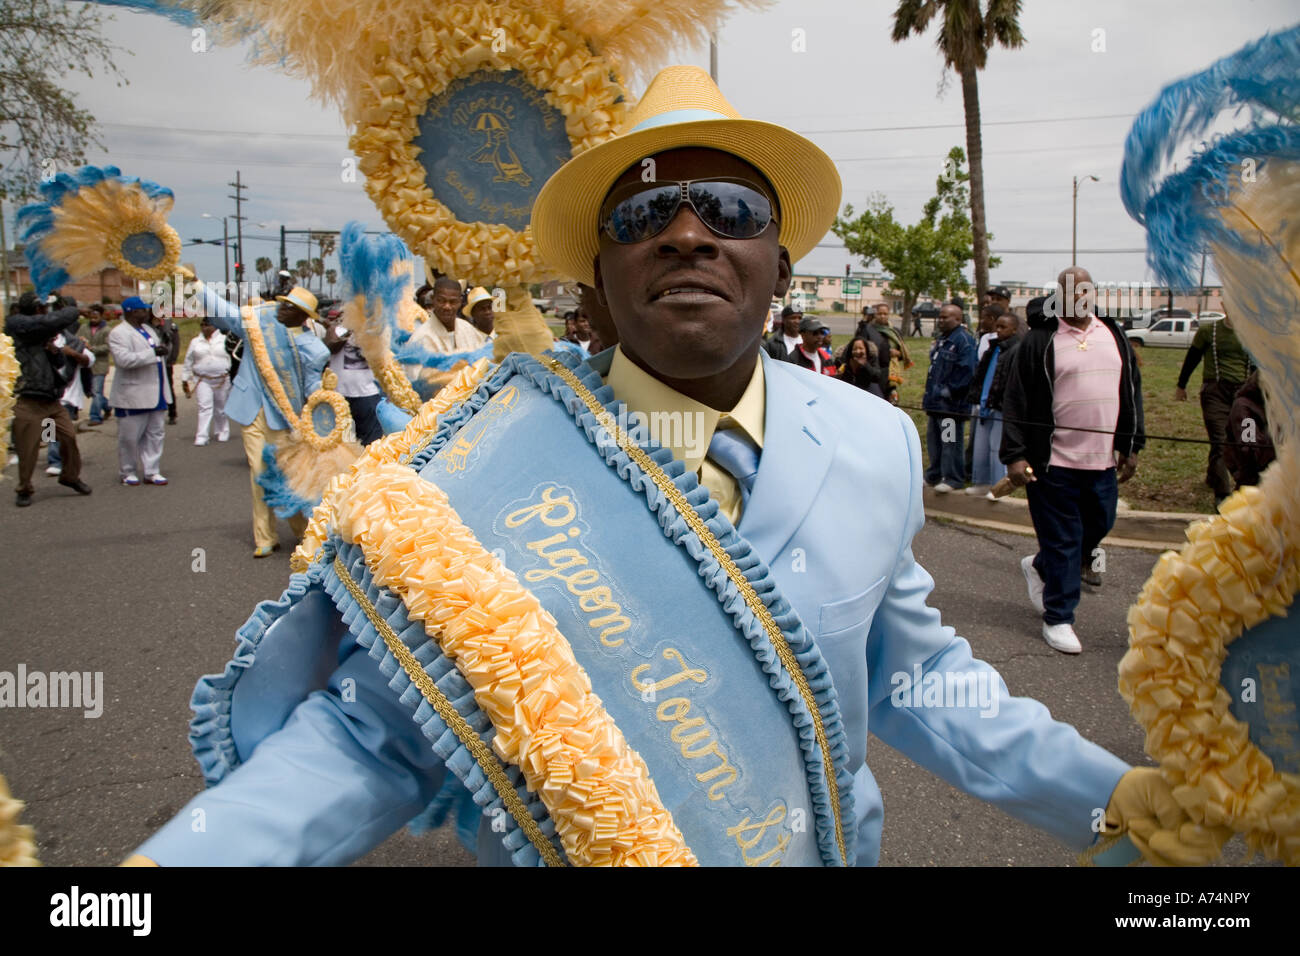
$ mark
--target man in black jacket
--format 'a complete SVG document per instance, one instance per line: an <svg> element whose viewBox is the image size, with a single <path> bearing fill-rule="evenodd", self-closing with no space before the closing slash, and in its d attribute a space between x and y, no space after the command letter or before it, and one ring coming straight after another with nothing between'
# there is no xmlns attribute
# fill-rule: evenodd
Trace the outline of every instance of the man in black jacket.
<svg viewBox="0 0 1300 956"><path fill-rule="evenodd" d="M91 488L80 479L81 462L74 425L60 398L75 371L73 365L81 352L66 345L61 348L53 346L55 336L78 318L78 308L73 304L48 313L36 293L27 292L20 297L17 314L9 316L5 324L5 333L13 339L20 372L15 388L16 399L12 427L13 442L19 459L16 503L20 508L30 505L34 489L31 481L37 462L43 432L51 425L62 450L62 471L58 482L84 495L91 493Z"/></svg>
<svg viewBox="0 0 1300 956"><path fill-rule="evenodd" d="M788 305L783 308L781 315L781 326L764 342L763 347L771 358L776 360L794 362L794 354L801 340L800 325L803 319L803 311L793 306Z"/></svg>
<svg viewBox="0 0 1300 956"><path fill-rule="evenodd" d="M1136 472L1138 452L1145 446L1140 373L1127 337L1112 319L1099 319L1092 310L1094 289L1089 273L1073 266L1060 274L1054 295L1032 300L1027 308L1030 329L1016 351L1003 399L1004 423L1000 455L1013 485L1026 488L1040 551L1021 560L1032 604L1043 616L1043 637L1051 647L1067 654L1083 650L1072 626L1084 572L1098 585L1102 565L1098 545L1114 524L1119 485Z"/></svg>

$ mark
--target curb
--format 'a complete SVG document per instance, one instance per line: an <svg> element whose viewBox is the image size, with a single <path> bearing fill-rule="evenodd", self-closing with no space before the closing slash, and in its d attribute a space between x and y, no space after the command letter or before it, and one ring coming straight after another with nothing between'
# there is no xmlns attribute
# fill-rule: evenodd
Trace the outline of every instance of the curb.
<svg viewBox="0 0 1300 956"><path fill-rule="evenodd" d="M959 491L940 495L927 485L923 490L925 512L928 518L953 522L986 529L1032 536L1034 532L1026 499L1007 497L993 502L982 496L968 496ZM1190 523L1212 516L1194 513L1119 510L1111 533L1102 542L1113 546L1155 551L1176 550L1186 543L1186 531Z"/></svg>

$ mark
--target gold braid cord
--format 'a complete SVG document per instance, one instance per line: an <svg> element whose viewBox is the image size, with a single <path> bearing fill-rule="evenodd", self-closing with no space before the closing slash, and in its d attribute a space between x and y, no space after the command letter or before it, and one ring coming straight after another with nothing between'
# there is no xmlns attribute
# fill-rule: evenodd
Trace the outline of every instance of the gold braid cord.
<svg viewBox="0 0 1300 956"><path fill-rule="evenodd" d="M16 358L14 342L6 335L0 332L0 454L6 454L9 446L9 436L16 401L15 388L20 369Z"/></svg>

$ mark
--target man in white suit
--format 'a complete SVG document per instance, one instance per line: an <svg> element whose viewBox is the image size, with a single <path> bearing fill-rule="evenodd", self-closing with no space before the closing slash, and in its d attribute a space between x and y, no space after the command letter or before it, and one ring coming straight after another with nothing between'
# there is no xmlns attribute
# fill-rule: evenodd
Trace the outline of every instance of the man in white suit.
<svg viewBox="0 0 1300 956"><path fill-rule="evenodd" d="M1154 768L1134 769L1051 718L1041 703L1010 696L1000 678L925 603L933 581L912 557L911 540L923 523L920 440L906 414L848 385L769 359L759 347L770 300L785 295L793 261L811 250L832 222L840 198L834 165L815 145L778 126L741 120L701 70L679 66L660 73L639 103L626 133L569 161L545 186L534 204L533 232L548 263L596 288L610 309L621 344L589 361L631 412L681 412L700 416L709 440L674 449L761 557L829 663L850 752L859 864L877 862L884 806L866 761L867 728L943 778L1082 850L1094 841L1098 819L1127 832L1140 851L1159 862L1195 863L1214 857L1227 834L1191 824ZM191 831L189 806L139 849L138 863L343 863L359 857L422 809L440 788L446 771L370 656L346 636L327 686L284 715L266 715L272 731L215 787L194 800L220 841ZM292 647L340 633L329 599L308 594L262 610L258 641L279 629ZM997 689L996 714L897 694L896 676L971 674ZM839 534L846 503L860 501L863 488L875 489L886 517L869 549ZM499 838L479 827L480 863L505 862ZM792 487L817 492L791 498ZM900 494L899 471L910 477Z"/></svg>
<svg viewBox="0 0 1300 956"><path fill-rule="evenodd" d="M118 324L109 334L109 346L116 370L109 402L117 419L120 480L125 485L138 487L142 479L146 484L166 485L169 480L159 472L165 434L164 417L174 398L164 367L169 348L149 323L150 311L143 299L133 295L122 302L124 321Z"/></svg>

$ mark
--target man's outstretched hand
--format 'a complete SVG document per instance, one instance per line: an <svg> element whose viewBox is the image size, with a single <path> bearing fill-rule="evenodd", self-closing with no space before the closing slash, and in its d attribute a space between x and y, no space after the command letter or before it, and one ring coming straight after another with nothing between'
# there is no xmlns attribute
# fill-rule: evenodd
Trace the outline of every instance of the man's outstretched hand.
<svg viewBox="0 0 1300 956"><path fill-rule="evenodd" d="M1106 826L1126 831L1130 839L1148 861L1156 866L1196 866L1211 863L1221 855L1223 846L1233 833L1227 827L1210 827L1194 823L1174 798L1172 790L1156 767L1134 768L1119 779L1106 810Z"/></svg>

